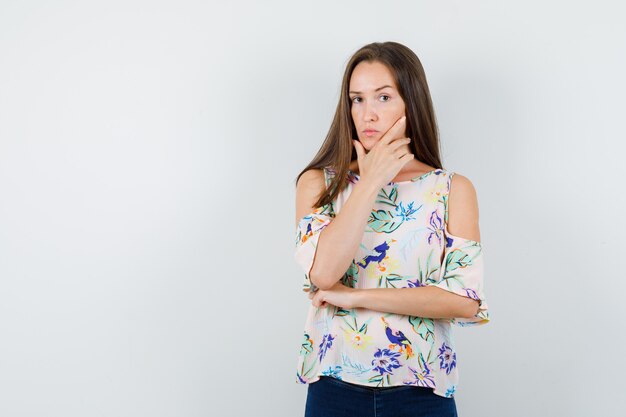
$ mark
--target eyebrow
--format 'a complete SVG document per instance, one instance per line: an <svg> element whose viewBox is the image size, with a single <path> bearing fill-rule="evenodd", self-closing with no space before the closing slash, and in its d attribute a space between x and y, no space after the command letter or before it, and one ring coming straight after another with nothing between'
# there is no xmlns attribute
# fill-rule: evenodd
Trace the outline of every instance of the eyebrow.
<svg viewBox="0 0 626 417"><path fill-rule="evenodd" d="M393 88L393 87L389 85L385 85L383 86L378 88L373 91L378 91L383 89L386 88ZM361 94L361 92L357 91L349 91L349 94Z"/></svg>

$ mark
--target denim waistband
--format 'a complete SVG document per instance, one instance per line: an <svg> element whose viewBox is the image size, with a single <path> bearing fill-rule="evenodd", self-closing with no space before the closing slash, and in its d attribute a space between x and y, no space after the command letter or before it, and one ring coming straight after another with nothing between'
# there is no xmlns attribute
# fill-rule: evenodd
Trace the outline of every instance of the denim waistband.
<svg viewBox="0 0 626 417"><path fill-rule="evenodd" d="M413 388L423 388L413 385L386 386L380 387L375 387L357 384L349 382L336 378L329 376L320 376L320 380L322 380L340 385L350 389L362 390L366 390L372 392L384 391L397 390L401 390Z"/></svg>

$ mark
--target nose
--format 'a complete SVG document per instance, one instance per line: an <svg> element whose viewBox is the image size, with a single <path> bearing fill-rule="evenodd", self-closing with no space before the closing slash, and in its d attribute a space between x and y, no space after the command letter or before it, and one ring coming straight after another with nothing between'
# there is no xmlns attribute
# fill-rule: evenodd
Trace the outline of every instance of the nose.
<svg viewBox="0 0 626 417"><path fill-rule="evenodd" d="M364 108L363 117L363 121L367 122L372 121L376 121L377 119L377 114L374 106L366 101Z"/></svg>

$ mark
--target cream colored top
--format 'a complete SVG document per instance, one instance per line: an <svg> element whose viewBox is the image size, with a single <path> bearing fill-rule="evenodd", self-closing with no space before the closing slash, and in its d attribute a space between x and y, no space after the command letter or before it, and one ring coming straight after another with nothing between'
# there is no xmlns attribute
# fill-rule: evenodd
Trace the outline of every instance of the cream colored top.
<svg viewBox="0 0 626 417"><path fill-rule="evenodd" d="M439 396L453 397L458 383L457 358L450 325L473 326L489 322L488 307L485 300L483 276L483 247L481 243L450 234L446 229L448 216L447 204L453 172L437 169L409 180L389 183L380 190L353 262L341 280L346 285L356 288L399 288L433 286L480 301L480 311L471 318L435 319L387 313L361 308L347 310L328 304L324 307L310 306L305 323L297 365L297 383L305 384L317 381L321 375L331 376L351 383L375 387L406 385L429 387ZM309 277L319 235L341 209L360 177L349 170L349 184L332 202L303 217L297 225L295 259L304 272L303 292L316 290ZM324 168L327 187L335 172L331 168Z"/></svg>

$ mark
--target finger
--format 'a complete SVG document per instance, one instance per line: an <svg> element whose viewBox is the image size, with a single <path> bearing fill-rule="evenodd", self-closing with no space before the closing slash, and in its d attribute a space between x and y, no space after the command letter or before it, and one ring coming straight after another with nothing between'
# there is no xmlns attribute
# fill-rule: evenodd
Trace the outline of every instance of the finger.
<svg viewBox="0 0 626 417"><path fill-rule="evenodd" d="M400 149L404 149L408 151L410 151L410 144L413 140L410 138L400 138L392 141L389 146L392 151L396 152Z"/></svg>
<svg viewBox="0 0 626 417"><path fill-rule="evenodd" d="M313 300L314 300L314 305L317 307L321 307L323 300L321 296L317 294L316 295Z"/></svg>
<svg viewBox="0 0 626 417"><path fill-rule="evenodd" d="M388 144L393 140L399 137L403 137L405 132L406 122L406 116L403 116L394 123L383 136L379 142L380 143Z"/></svg>
<svg viewBox="0 0 626 417"><path fill-rule="evenodd" d="M365 152L363 147L361 143L357 140L354 140L353 138L353 144L355 148L357 155L358 162L359 160L360 162L365 155Z"/></svg>
<svg viewBox="0 0 626 417"><path fill-rule="evenodd" d="M394 157L398 160L405 156L405 155L412 154L410 150L405 148L403 148L396 150L394 153Z"/></svg>

